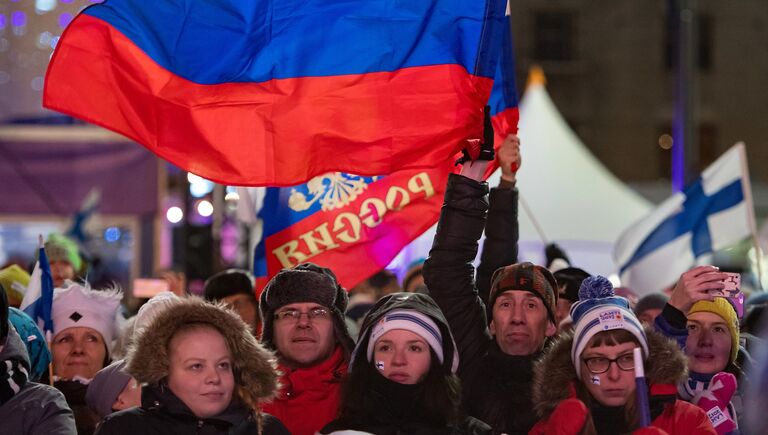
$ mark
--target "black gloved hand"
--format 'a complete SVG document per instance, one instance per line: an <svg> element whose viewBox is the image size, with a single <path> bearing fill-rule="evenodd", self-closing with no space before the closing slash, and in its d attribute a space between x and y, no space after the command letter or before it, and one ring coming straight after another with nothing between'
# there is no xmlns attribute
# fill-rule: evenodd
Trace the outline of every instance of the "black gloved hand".
<svg viewBox="0 0 768 435"><path fill-rule="evenodd" d="M474 139L467 140L467 146L462 151L462 155L455 163L455 165L463 164L468 161L474 161L478 160L493 161L495 157L494 150L494 133L490 117L490 107L486 106L484 110L484 129L483 140L481 141Z"/></svg>

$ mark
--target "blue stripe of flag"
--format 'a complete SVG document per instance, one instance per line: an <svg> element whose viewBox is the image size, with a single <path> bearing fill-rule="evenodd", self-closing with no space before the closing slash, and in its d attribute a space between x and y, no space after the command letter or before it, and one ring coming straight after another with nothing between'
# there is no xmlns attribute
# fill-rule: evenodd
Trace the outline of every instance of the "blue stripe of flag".
<svg viewBox="0 0 768 435"><path fill-rule="evenodd" d="M274 79L318 77L393 71L409 67L454 64L462 65L469 73L490 78L494 76L504 24L504 0L171 0L112 0L87 8L84 13L104 20L131 40L159 65L177 75L199 84L213 84L233 82L264 82Z"/></svg>

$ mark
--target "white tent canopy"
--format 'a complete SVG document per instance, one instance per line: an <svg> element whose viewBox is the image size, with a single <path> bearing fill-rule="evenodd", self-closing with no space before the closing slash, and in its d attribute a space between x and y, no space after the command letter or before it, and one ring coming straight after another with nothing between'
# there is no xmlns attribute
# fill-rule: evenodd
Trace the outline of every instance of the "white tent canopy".
<svg viewBox="0 0 768 435"><path fill-rule="evenodd" d="M518 176L518 187L521 194L520 215L520 258L543 263L543 242L525 208L531 211L548 242L556 242L565 249L575 266L581 267L592 273L607 275L616 271L612 256L614 242L625 229L651 209L652 204L633 191L617 178L593 155L568 126L550 98L544 86L543 73L532 72L533 77L520 103L520 133L523 164ZM433 227L404 250L392 264L396 267L403 267L414 259L427 256L435 230ZM488 180L491 186L497 185L500 175L499 171Z"/></svg>
<svg viewBox="0 0 768 435"><path fill-rule="evenodd" d="M652 204L628 187L616 177L594 156L569 127L550 98L544 86L543 73L533 70L529 85L520 104L520 136L523 165L518 177L518 186L521 195L520 214L520 241L522 254L533 249L535 254L540 255L544 244L526 209L530 210L548 242L554 241L563 246L574 264L592 273L609 274L616 270L611 257L614 242L625 229L651 209Z"/></svg>

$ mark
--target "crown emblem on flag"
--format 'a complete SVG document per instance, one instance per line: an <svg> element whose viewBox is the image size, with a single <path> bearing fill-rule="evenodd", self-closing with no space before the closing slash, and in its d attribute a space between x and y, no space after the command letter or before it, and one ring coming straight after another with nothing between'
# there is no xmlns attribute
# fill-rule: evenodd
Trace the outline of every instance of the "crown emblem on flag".
<svg viewBox="0 0 768 435"><path fill-rule="evenodd" d="M306 185L308 196L294 188L289 196L288 206L293 210L297 212L308 210L314 203L319 202L323 211L332 210L344 207L353 201L366 189L368 185L363 177L339 172L334 172L312 178Z"/></svg>

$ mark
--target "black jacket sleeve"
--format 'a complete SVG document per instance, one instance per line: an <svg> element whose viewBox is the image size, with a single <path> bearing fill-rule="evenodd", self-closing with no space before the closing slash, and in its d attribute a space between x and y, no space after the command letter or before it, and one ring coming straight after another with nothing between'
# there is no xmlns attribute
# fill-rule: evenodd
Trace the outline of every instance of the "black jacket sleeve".
<svg viewBox="0 0 768 435"><path fill-rule="evenodd" d="M492 275L499 268L512 264L517 263L518 255L519 226L518 221L518 189L513 188L493 188L490 193L489 210L485 231L486 237L481 255L481 261L477 270L477 288L480 296L484 303L488 303Z"/></svg>
<svg viewBox="0 0 768 435"><path fill-rule="evenodd" d="M423 274L430 294L440 307L446 318L456 341L460 357L459 374L462 378L477 366L492 340L488 331L484 304L478 295L474 282L474 268L472 264L478 249L478 242L483 230L488 207L487 196L488 188L486 183L478 182L460 175L450 174L436 234L430 254L424 265Z"/></svg>

